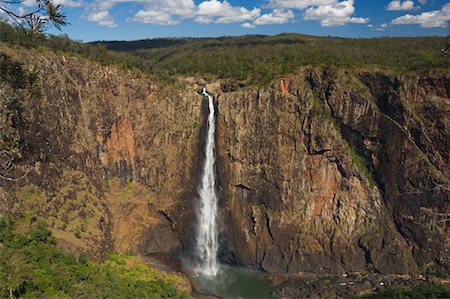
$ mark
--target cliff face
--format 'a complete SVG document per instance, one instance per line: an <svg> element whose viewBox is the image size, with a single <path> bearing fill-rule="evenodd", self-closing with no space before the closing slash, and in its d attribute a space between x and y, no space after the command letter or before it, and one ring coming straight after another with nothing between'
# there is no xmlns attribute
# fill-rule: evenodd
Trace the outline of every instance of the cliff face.
<svg viewBox="0 0 450 299"><path fill-rule="evenodd" d="M218 109L217 164L220 196L221 258L226 261L254 266L270 272L295 272L299 271L332 272L372 270L389 273L416 272L420 266L431 263L446 267L450 266L449 237L449 113L450 79L449 75L401 76L373 71L350 71L312 68L305 69L266 88L245 87L237 91L217 84L207 87L215 96ZM25 120L28 124L23 134L33 150L17 161L12 176L19 177L29 168L29 173L22 179L11 181L0 179L0 212L31 217L35 215L45 217L63 246L88 250L93 256L102 257L113 250L145 254L188 252L194 237L195 214L193 208L203 155L202 148L206 109L193 81L165 86L138 73L100 65L78 58L47 52L43 53L0 45L0 49L22 63L25 68L38 67L40 96L25 104Z"/></svg>
<svg viewBox="0 0 450 299"><path fill-rule="evenodd" d="M88 251L95 257L103 257L113 250L124 252L145 253L162 252L179 253L190 240L185 230L190 230L187 219L192 219L191 196L195 191L197 157L198 129L201 119L200 98L195 91L158 85L146 76L112 67L107 67L75 57L67 57L49 52L39 53L29 50L1 46L0 50L23 64L24 69L36 69L39 78L36 89L41 93L25 103L25 121L27 125L23 131L24 138L30 145L32 154L24 154L11 176L18 179L26 168L31 170L24 178L14 181L0 180L2 200L0 211L16 215L45 217L62 245L70 249L81 248Z"/></svg>
<svg viewBox="0 0 450 299"><path fill-rule="evenodd" d="M296 76L284 79L270 89L219 94L219 177L221 181L224 214L223 235L224 249L221 255L230 261L257 266L269 272L293 272L300 271L333 272L373 270L384 273L415 272L426 263L449 267L449 171L448 166L449 138L449 77L436 75L402 77L374 72L352 72L312 69L305 69Z"/></svg>

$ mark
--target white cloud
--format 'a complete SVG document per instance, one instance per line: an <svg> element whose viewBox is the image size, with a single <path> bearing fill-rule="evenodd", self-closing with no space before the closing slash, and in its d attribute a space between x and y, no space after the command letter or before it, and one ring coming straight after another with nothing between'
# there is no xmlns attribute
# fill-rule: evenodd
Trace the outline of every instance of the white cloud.
<svg viewBox="0 0 450 299"><path fill-rule="evenodd" d="M399 17L392 20L391 24L395 25L414 24L420 25L422 27L426 28L441 27L445 27L450 19L450 3L446 3L440 10L436 10L422 13L418 15L414 15L408 14Z"/></svg>
<svg viewBox="0 0 450 299"><path fill-rule="evenodd" d="M107 1L95 0L97 1L93 1L91 6L103 10L108 10L118 4L127 2L129 1L123 0L125 1L119 0L105 0ZM130 2L132 2L131 0Z"/></svg>
<svg viewBox="0 0 450 299"><path fill-rule="evenodd" d="M115 6L122 3L138 4L144 6L128 19L135 22L170 25L179 24L182 20L191 19L199 23L242 23L241 28L252 28L252 26L268 24L281 24L293 21L295 17L295 10L303 11L303 17L308 20L319 20L323 26L330 26L343 25L347 23L357 23L364 24L368 22L368 18L353 17L355 11L354 0L268 0L268 7L273 10L262 15L260 7L249 8L241 6L233 6L228 0L209 0L197 1L197 5L193 0L94 0L86 6L85 15L87 19L105 26L114 26L115 22L110 13L106 16L104 12L109 12ZM78 0L54 0L70 3ZM98 13L106 17L99 18Z"/></svg>
<svg viewBox="0 0 450 299"><path fill-rule="evenodd" d="M233 6L227 1L212 0L202 1L200 4L196 5L193 0L108 0L104 1L96 0L87 8L86 13L89 17L93 12L104 11L108 11L116 5L122 3L131 3L140 4L144 6L129 19L132 21L149 24L172 25L179 24L182 20L189 19L193 19L197 22L202 23L228 23L252 21L259 17L262 11L258 8L248 9L244 7L237 6ZM74 1L72 0L61 0L64 1Z"/></svg>
<svg viewBox="0 0 450 299"><path fill-rule="evenodd" d="M244 23L239 27L242 27L248 29L255 28L256 26L252 24L247 22L248 23Z"/></svg>
<svg viewBox="0 0 450 299"><path fill-rule="evenodd" d="M270 13L266 14L265 14L261 16L255 20L254 25L264 25L279 24L283 24L288 22L294 19L295 15L294 14L291 10L275 9Z"/></svg>
<svg viewBox="0 0 450 299"><path fill-rule="evenodd" d="M401 1L399 0L392 0L394 1L389 2L386 8L389 11L405 11L417 9L414 6L414 2L410 0Z"/></svg>
<svg viewBox="0 0 450 299"><path fill-rule="evenodd" d="M389 24L385 23L382 24L378 27L375 28L375 30L379 31L383 31L389 28L390 26Z"/></svg>
<svg viewBox="0 0 450 299"><path fill-rule="evenodd" d="M62 5L65 7L80 7L84 5L85 4L84 1L74 0L51 0L52 3L56 5ZM25 0L21 2L21 6L22 5L26 7L32 7L36 6L36 0Z"/></svg>
<svg viewBox="0 0 450 299"><path fill-rule="evenodd" d="M152 10L141 10L136 13L132 19L134 21L147 24L173 25L175 25L179 23L179 21L174 19L172 15L160 11Z"/></svg>
<svg viewBox="0 0 450 299"><path fill-rule="evenodd" d="M310 7L305 10L303 16L305 20L316 20L320 21L321 25L326 27L331 26L337 26L344 25L348 23L367 24L370 18L353 17L355 10L354 4L354 0L345 0L347 1L335 2L334 4L324 5L316 7Z"/></svg>
<svg viewBox="0 0 450 299"><path fill-rule="evenodd" d="M244 7L232 6L229 2L225 1L222 2L217 0L209 0L201 2L198 6L197 18L195 20L200 23L229 23L242 22L255 19L260 16L261 12L260 8L254 8L250 10Z"/></svg>
<svg viewBox="0 0 450 299"><path fill-rule="evenodd" d="M336 0L270 0L269 3L269 7L275 8L288 9L297 9L302 10L308 7L317 6L329 5L334 4L338 1Z"/></svg>
<svg viewBox="0 0 450 299"><path fill-rule="evenodd" d="M104 10L102 11L94 12L88 15L87 17L88 21L96 23L99 25L113 28L117 26L111 16L110 16L108 11Z"/></svg>
<svg viewBox="0 0 450 299"><path fill-rule="evenodd" d="M180 23L178 22L183 19L189 18L194 16L196 8L193 0L147 0L141 2L145 3L145 7L141 10L136 13L132 19L133 21L150 24L173 25Z"/></svg>
<svg viewBox="0 0 450 299"><path fill-rule="evenodd" d="M56 5L63 5L65 7L80 7L84 5L84 3L83 1L69 0L53 0L52 2Z"/></svg>

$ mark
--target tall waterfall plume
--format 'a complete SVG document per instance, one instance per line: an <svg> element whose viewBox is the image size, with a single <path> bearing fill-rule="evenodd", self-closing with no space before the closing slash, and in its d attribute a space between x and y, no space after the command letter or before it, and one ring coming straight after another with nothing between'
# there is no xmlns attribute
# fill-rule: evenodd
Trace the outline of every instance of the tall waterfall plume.
<svg viewBox="0 0 450 299"><path fill-rule="evenodd" d="M202 94L208 97L209 109L207 136L205 148L206 155L203 167L201 181L198 187L199 203L197 211L198 219L196 242L196 254L199 260L198 264L195 271L199 274L209 277L217 276L218 270L217 258L218 244L217 219L218 205L218 198L216 188L215 153L215 132L216 128L215 111L213 97L207 93L205 87Z"/></svg>

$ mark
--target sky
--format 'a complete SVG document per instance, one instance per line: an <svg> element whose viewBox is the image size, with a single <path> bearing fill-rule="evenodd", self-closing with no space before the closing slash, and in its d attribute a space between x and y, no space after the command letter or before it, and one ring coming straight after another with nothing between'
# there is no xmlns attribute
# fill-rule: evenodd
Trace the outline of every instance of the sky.
<svg viewBox="0 0 450 299"><path fill-rule="evenodd" d="M63 28L61 33L51 28L50 33L57 34L68 34L72 39L84 41L105 40L131 40L162 37L209 37L231 35L260 34L274 34L292 32L311 35L353 37L447 35L449 31L447 23L450 19L450 1L442 0L245 0L94 0L52 0L55 4L63 4L63 11L72 25ZM17 9L21 12L26 12L33 8L36 0L24 0Z"/></svg>

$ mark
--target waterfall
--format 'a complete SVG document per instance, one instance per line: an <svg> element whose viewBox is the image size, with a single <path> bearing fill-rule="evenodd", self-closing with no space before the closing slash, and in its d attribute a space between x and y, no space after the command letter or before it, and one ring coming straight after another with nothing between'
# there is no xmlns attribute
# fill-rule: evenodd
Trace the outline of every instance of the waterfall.
<svg viewBox="0 0 450 299"><path fill-rule="evenodd" d="M198 221L196 240L196 254L199 261L195 271L199 274L209 277L213 277L218 273L217 254L218 248L217 217L217 212L218 198L216 190L215 157L215 109L212 95L207 94L205 87L202 94L208 97L209 109L207 136L205 148L206 155L203 167L201 181L198 187L199 202L197 211Z"/></svg>

